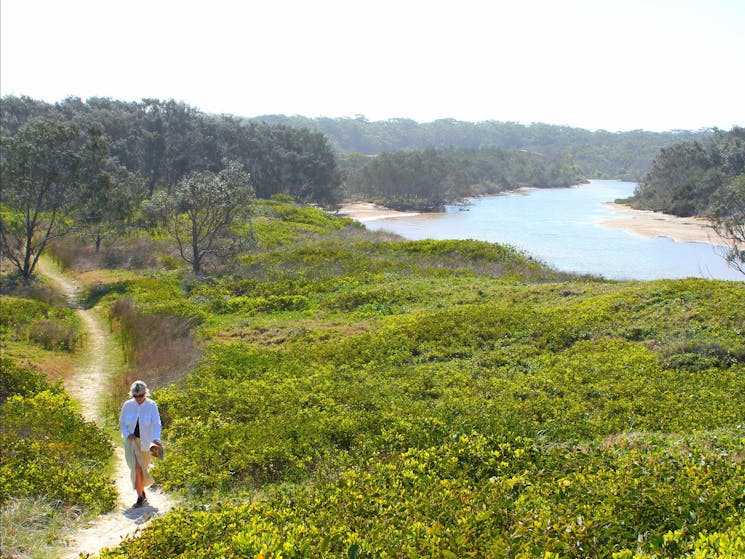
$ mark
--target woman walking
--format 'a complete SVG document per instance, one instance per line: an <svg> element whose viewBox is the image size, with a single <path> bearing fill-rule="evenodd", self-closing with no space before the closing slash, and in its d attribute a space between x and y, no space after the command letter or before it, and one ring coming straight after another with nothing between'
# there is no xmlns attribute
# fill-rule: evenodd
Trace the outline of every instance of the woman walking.
<svg viewBox="0 0 745 559"><path fill-rule="evenodd" d="M136 380L130 387L130 399L124 402L120 415L120 426L124 440L125 458L131 473L132 484L137 493L137 500L132 508L138 508L147 503L145 488L153 484L154 480L149 471L152 444L160 449L161 422L157 405L154 401L148 398L149 392L146 384L140 380Z"/></svg>

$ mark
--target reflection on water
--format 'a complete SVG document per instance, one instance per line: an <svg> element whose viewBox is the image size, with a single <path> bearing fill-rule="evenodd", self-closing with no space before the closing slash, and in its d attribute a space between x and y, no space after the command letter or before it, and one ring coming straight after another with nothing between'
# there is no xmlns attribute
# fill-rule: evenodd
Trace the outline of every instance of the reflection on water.
<svg viewBox="0 0 745 559"><path fill-rule="evenodd" d="M389 231L410 239L472 239L511 244L563 271L601 275L610 279L646 279L698 277L744 281L745 276L728 267L721 254L723 248L703 243L680 243L667 238L645 238L621 229L600 226L603 219L619 217L605 203L632 195L636 183L616 181L592 181L588 184L566 189L530 189L514 194L472 199L466 206L449 206L444 213L382 219L366 222L367 229Z"/></svg>

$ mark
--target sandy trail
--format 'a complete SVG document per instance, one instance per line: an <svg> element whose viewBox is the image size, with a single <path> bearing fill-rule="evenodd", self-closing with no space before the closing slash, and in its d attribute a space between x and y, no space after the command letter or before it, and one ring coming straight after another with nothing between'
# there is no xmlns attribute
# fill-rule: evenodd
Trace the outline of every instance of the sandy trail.
<svg viewBox="0 0 745 559"><path fill-rule="evenodd" d="M108 332L107 324L94 309L83 309L79 303L80 285L60 272L55 266L46 261L40 261L39 271L64 295L80 317L84 334L83 353L74 376L66 382L65 389L79 404L81 414L88 420L96 422L104 429L106 424L103 409L109 373L120 367L123 360L120 347ZM69 547L60 555L64 559L74 559L86 554L95 555L103 548L117 546L124 537L133 533L151 518L162 515L173 507L174 503L168 496L151 487L146 491L150 505L137 509L130 508L136 497L130 481L130 474L125 462L121 438L115 441L116 446L114 480L120 497L115 510L98 518L69 538Z"/></svg>

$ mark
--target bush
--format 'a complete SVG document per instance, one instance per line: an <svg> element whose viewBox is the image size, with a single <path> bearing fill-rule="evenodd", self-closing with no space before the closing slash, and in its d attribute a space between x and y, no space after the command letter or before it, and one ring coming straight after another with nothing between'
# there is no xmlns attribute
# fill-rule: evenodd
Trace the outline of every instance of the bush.
<svg viewBox="0 0 745 559"><path fill-rule="evenodd" d="M29 332L29 338L36 343L48 350L58 350L71 351L81 343L80 336L75 325L64 325L48 320L36 320L30 325Z"/></svg>
<svg viewBox="0 0 745 559"><path fill-rule="evenodd" d="M24 340L30 340L48 350L72 351L80 343L79 320L75 313L71 309L55 306L46 302L26 298L2 296L0 303L0 319L3 325L0 332L9 339Z"/></svg>
<svg viewBox="0 0 745 559"><path fill-rule="evenodd" d="M127 239L118 239L112 243L103 245L99 252L95 252L95 246L83 239L69 238L57 241L50 249L51 254L62 269L74 269L80 271L98 268L111 269L144 270L158 267L160 244L149 239L136 237Z"/></svg>
<svg viewBox="0 0 745 559"><path fill-rule="evenodd" d="M410 450L391 457L362 460L335 479L277 489L248 504L178 512L151 524L137 539L128 541L102 557L139 558L168 555L208 558L269 557L340 557L352 553L357 557L489 557L542 558L631 557L629 549L645 556L681 557L702 549L742 550L742 486L745 481L745 468L733 458L733 453L742 443L733 432L717 432L682 438L640 434L612 445L544 445L528 439L506 436L488 437L475 433L453 435L449 441L433 447Z"/></svg>
<svg viewBox="0 0 745 559"><path fill-rule="evenodd" d="M116 502L116 493L104 473L104 465L114 451L106 435L92 423L84 420L77 414L71 401L58 387L46 387L42 390L40 379L22 368L12 365L9 369L14 371L9 396L0 406L0 498L3 502L9 498L40 497L59 501L65 505L82 507L95 512L109 511Z"/></svg>
<svg viewBox="0 0 745 559"><path fill-rule="evenodd" d="M45 375L37 370L32 365L20 365L11 359L6 357L0 357L0 404L6 401L9 397L14 395L27 396L33 396L48 388Z"/></svg>

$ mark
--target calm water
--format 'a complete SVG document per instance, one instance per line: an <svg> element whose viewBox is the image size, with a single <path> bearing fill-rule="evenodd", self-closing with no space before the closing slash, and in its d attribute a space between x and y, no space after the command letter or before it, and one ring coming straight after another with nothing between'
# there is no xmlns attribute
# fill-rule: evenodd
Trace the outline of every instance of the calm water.
<svg viewBox="0 0 745 559"><path fill-rule="evenodd" d="M443 213L375 220L366 222L367 229L391 231L411 240L426 239L472 239L509 244L518 247L560 270L601 275L610 279L646 279L698 277L744 281L745 277L727 266L717 247L702 243L679 243L667 238L647 239L621 229L600 226L598 222L607 217L622 217L602 204L633 195L636 183L596 180L588 184L566 189L527 190L514 194L472 199L466 208L451 206Z"/></svg>

